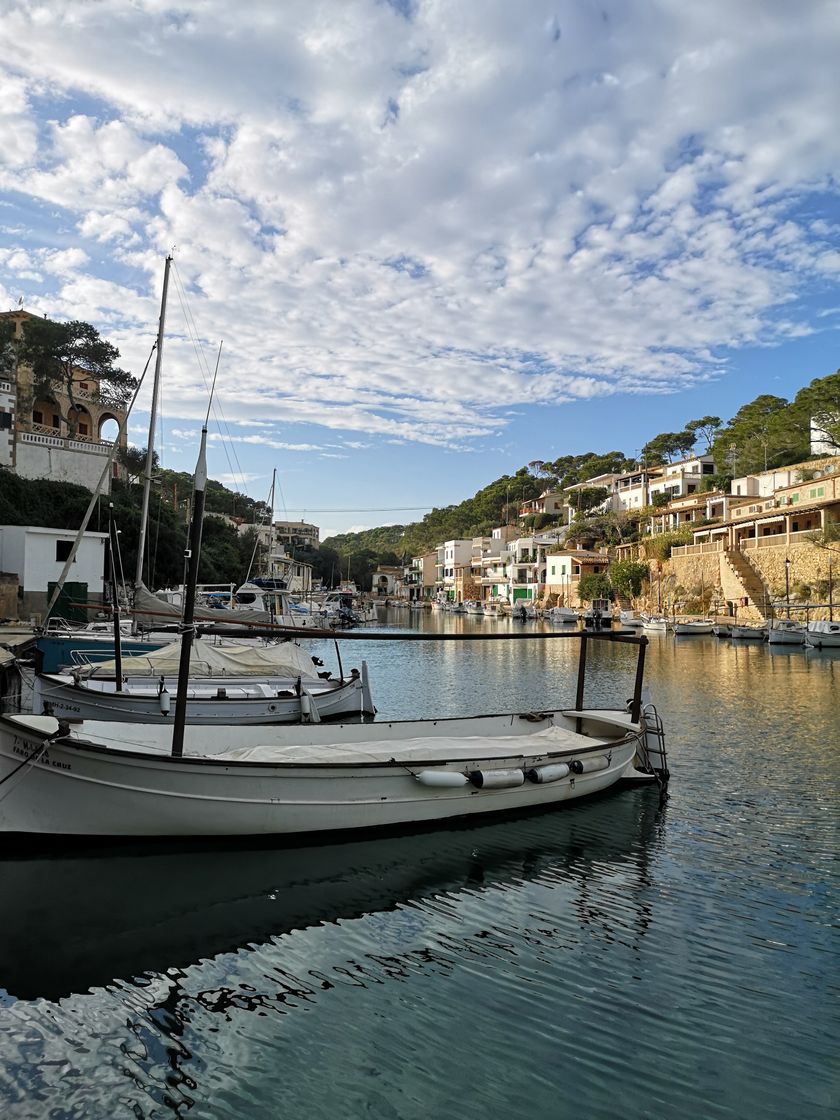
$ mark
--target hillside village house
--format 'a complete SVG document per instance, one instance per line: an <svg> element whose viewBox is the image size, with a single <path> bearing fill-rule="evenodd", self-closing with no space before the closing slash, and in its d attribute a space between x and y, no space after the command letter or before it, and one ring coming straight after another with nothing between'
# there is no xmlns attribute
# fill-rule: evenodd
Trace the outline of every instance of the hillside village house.
<svg viewBox="0 0 840 1120"><path fill-rule="evenodd" d="M546 555L545 595L555 597L559 606L578 607L582 605L578 592L579 581L584 575L605 573L608 569L610 561L606 551L599 552L580 549L559 549L550 550Z"/></svg>
<svg viewBox="0 0 840 1120"><path fill-rule="evenodd" d="M319 545L319 527L302 521L274 521L273 526L273 535L275 542L287 549L291 548L302 549L317 549Z"/></svg>
<svg viewBox="0 0 840 1120"><path fill-rule="evenodd" d="M67 415L70 401L65 393L49 399L33 399L32 371L27 365L19 364L14 379L0 379L0 464L22 477L32 479L50 479L73 482L95 491L101 476L105 460L116 438L124 448L127 441L125 433L119 435L119 426L126 414L126 405L121 399L101 391L96 378L80 371L78 381L74 380L77 403L75 414L77 429L73 439L61 415ZM23 310L0 312L0 321L12 324L15 338L22 339L27 322L36 316ZM116 475L119 469L114 462L111 474Z"/></svg>
<svg viewBox="0 0 840 1120"><path fill-rule="evenodd" d="M372 580L372 594L380 598L399 598L403 596L403 567L379 565L374 572Z"/></svg>

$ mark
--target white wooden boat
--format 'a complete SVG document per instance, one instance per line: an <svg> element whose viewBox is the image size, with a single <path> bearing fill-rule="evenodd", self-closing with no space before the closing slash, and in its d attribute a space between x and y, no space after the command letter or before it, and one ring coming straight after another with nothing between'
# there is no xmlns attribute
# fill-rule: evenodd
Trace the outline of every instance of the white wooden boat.
<svg viewBox="0 0 840 1120"><path fill-rule="evenodd" d="M734 640L750 640L763 641L767 635L767 627L759 625L740 625L731 623L729 637Z"/></svg>
<svg viewBox="0 0 840 1120"><path fill-rule="evenodd" d="M578 612L574 609L562 606L554 606L547 613L547 617L549 621L555 624L571 624L576 625L579 620Z"/></svg>
<svg viewBox="0 0 840 1120"><path fill-rule="evenodd" d="M806 641L808 646L815 648L840 648L840 623L834 621L816 620L808 623L806 631Z"/></svg>
<svg viewBox="0 0 840 1120"><path fill-rule="evenodd" d="M0 832L121 837L316 834L336 830L408 825L548 806L593 794L637 774L651 775L653 758L665 777L664 748L659 756L645 715L620 709L564 711L387 723L258 727L214 725L184 728L184 754L172 755L167 727L119 723L83 723L74 728L47 716L17 715L0 717Z"/></svg>
<svg viewBox="0 0 840 1120"><path fill-rule="evenodd" d="M663 632L667 630L667 619L663 616L644 616L642 624L644 631L652 631Z"/></svg>
<svg viewBox="0 0 840 1120"><path fill-rule="evenodd" d="M629 628L642 628L644 620L632 610L621 610L619 613L619 619L622 627Z"/></svg>
<svg viewBox="0 0 840 1120"><path fill-rule="evenodd" d="M731 624L727 622L715 621L713 624L713 633L717 636L722 638L730 636L731 630Z"/></svg>
<svg viewBox="0 0 840 1120"><path fill-rule="evenodd" d="M192 681L187 690L186 719L189 724L266 724L324 720L375 714L366 665L363 661L361 672L354 669L345 680L311 680L282 678L263 680L204 678ZM177 689L177 678L163 678L158 682L135 678L124 681L118 691L113 680L79 679L66 674L43 674L36 678L32 708L68 720L110 720L137 723L172 724L172 698Z"/></svg>
<svg viewBox="0 0 840 1120"><path fill-rule="evenodd" d="M467 600L464 604L467 614L484 615L484 609L480 601L474 600Z"/></svg>
<svg viewBox="0 0 840 1120"><path fill-rule="evenodd" d="M769 622L767 632L768 643L772 645L796 645L800 646L805 644L806 629L804 625L793 620L787 619L774 619Z"/></svg>
<svg viewBox="0 0 840 1120"><path fill-rule="evenodd" d="M673 633L680 636L691 635L704 635L713 633L713 622L710 620L674 620L671 626Z"/></svg>
<svg viewBox="0 0 840 1120"><path fill-rule="evenodd" d="M186 718L188 723L285 723L375 714L366 665L339 679L317 672L311 658L296 644L287 642L261 647L216 645L199 640L193 649L187 693ZM32 711L69 720L107 720L172 724L172 698L177 690L181 643L177 641L154 652L121 660L118 690L115 662L96 664L72 674L40 674L36 675Z"/></svg>

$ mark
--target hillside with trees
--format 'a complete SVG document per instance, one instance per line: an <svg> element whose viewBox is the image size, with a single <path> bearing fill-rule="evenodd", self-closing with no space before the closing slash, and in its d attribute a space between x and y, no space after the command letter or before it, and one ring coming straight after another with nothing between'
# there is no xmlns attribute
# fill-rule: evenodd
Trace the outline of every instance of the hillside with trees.
<svg viewBox="0 0 840 1120"><path fill-rule="evenodd" d="M656 434L642 447L641 464L621 451L560 456L554 460L534 459L511 475L505 474L460 503L434 509L418 522L388 525L327 538L317 550L296 555L312 564L315 577L331 587L347 576L366 588L378 564L399 565L448 539L487 535L499 525L518 523L521 505L548 490L561 490L593 480L593 485L573 491L569 498L576 512L571 535L592 544L614 544L639 538L641 521L651 510L630 513L596 512L609 492L596 484L598 476L671 462L694 451L713 454L716 473L704 477L703 488L725 489L734 477L809 460L812 422L831 453L840 453L840 371L806 385L792 401L765 393L743 406L728 422L710 414L687 422L680 431ZM180 583L192 485L191 474L161 469L155 455L149 532L147 580L152 587ZM22 479L0 468L0 523L38 525L76 531L90 499L89 491L69 483ZM206 518L199 580L203 582L242 582L248 570L255 539L253 532L241 534L220 516ZM112 497L121 534L124 570L131 575L135 567L145 449L129 447L120 456L128 480L114 482ZM271 517L269 506L213 481L208 481L206 511L257 525ZM557 522L555 516L539 514L523 519L522 531L540 531ZM107 520L107 499L100 500L90 528L103 528ZM659 547L667 546L666 536L656 538Z"/></svg>

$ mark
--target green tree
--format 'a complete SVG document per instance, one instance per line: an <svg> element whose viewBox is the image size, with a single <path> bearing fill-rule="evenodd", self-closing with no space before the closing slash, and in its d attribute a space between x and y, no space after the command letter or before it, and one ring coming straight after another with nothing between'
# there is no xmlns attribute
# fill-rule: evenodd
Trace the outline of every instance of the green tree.
<svg viewBox="0 0 840 1120"><path fill-rule="evenodd" d="M627 559L616 561L612 564L609 574L611 583L616 593L620 598L629 599L636 597L640 594L643 583L649 581L649 570L647 565L641 562Z"/></svg>
<svg viewBox="0 0 840 1120"><path fill-rule="evenodd" d="M741 408L726 428L721 429L712 447L718 471L735 477L749 473L755 473L807 457L810 451L809 426L799 409L791 408L784 398L763 394Z"/></svg>
<svg viewBox="0 0 840 1120"><path fill-rule="evenodd" d="M816 379L797 393L793 403L800 423L814 426L817 436L832 446L833 452L840 451L840 369L833 374L821 379Z"/></svg>
<svg viewBox="0 0 840 1120"><path fill-rule="evenodd" d="M94 327L82 321L59 322L34 318L25 322L23 338L19 344L18 360L32 368L34 400L43 397L54 400L71 438L77 434L79 420L80 388L82 382L94 381L98 386L95 391L99 399L111 400L123 408L138 383L133 376L115 365L120 353L116 347L102 338ZM66 412L60 411L66 402Z"/></svg>
<svg viewBox="0 0 840 1120"><path fill-rule="evenodd" d="M648 466L658 465L689 453L692 449L696 438L693 432L685 430L681 432L661 433L645 444L642 450L642 456Z"/></svg>
<svg viewBox="0 0 840 1120"><path fill-rule="evenodd" d="M125 469L128 475L129 481L138 481L144 476L146 467L147 449L129 445L125 447L119 447L117 451L117 460ZM157 452L152 453L152 469L153 473L159 469L159 458Z"/></svg>
<svg viewBox="0 0 840 1120"><path fill-rule="evenodd" d="M706 446L705 450L710 451L722 423L720 417L710 415L688 422L685 426L685 431L692 434L696 443L701 437L705 442Z"/></svg>
<svg viewBox="0 0 840 1120"><path fill-rule="evenodd" d="M578 585L578 596L582 601L590 602L594 599L612 599L612 589L609 576L605 573L588 573L581 576Z"/></svg>

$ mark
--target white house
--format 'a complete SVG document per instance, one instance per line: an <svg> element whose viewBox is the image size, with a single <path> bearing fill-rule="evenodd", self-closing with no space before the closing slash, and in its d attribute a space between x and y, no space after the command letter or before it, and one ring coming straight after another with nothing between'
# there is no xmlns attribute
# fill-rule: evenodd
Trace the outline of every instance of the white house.
<svg viewBox="0 0 840 1120"><path fill-rule="evenodd" d="M467 539L452 539L437 547L437 556L436 563L437 575L436 582L439 589L443 591L448 598L453 599L456 593L455 584L456 568L470 568L473 544L473 538Z"/></svg>
<svg viewBox="0 0 840 1120"><path fill-rule="evenodd" d="M48 605L49 585L57 582L72 549L76 534L71 531L50 528L19 526L1 526L0 531L0 571L16 574L20 588L20 616L26 618L34 616L41 621ZM103 532L87 532L83 535L66 582L77 585L77 597L81 600L104 600L104 553L108 534Z"/></svg>
<svg viewBox="0 0 840 1120"><path fill-rule="evenodd" d="M685 497L698 491L705 478L714 474L714 458L710 455L698 455L663 465L661 476L650 480L648 487L648 500L650 504L657 494L666 494L670 500Z"/></svg>

